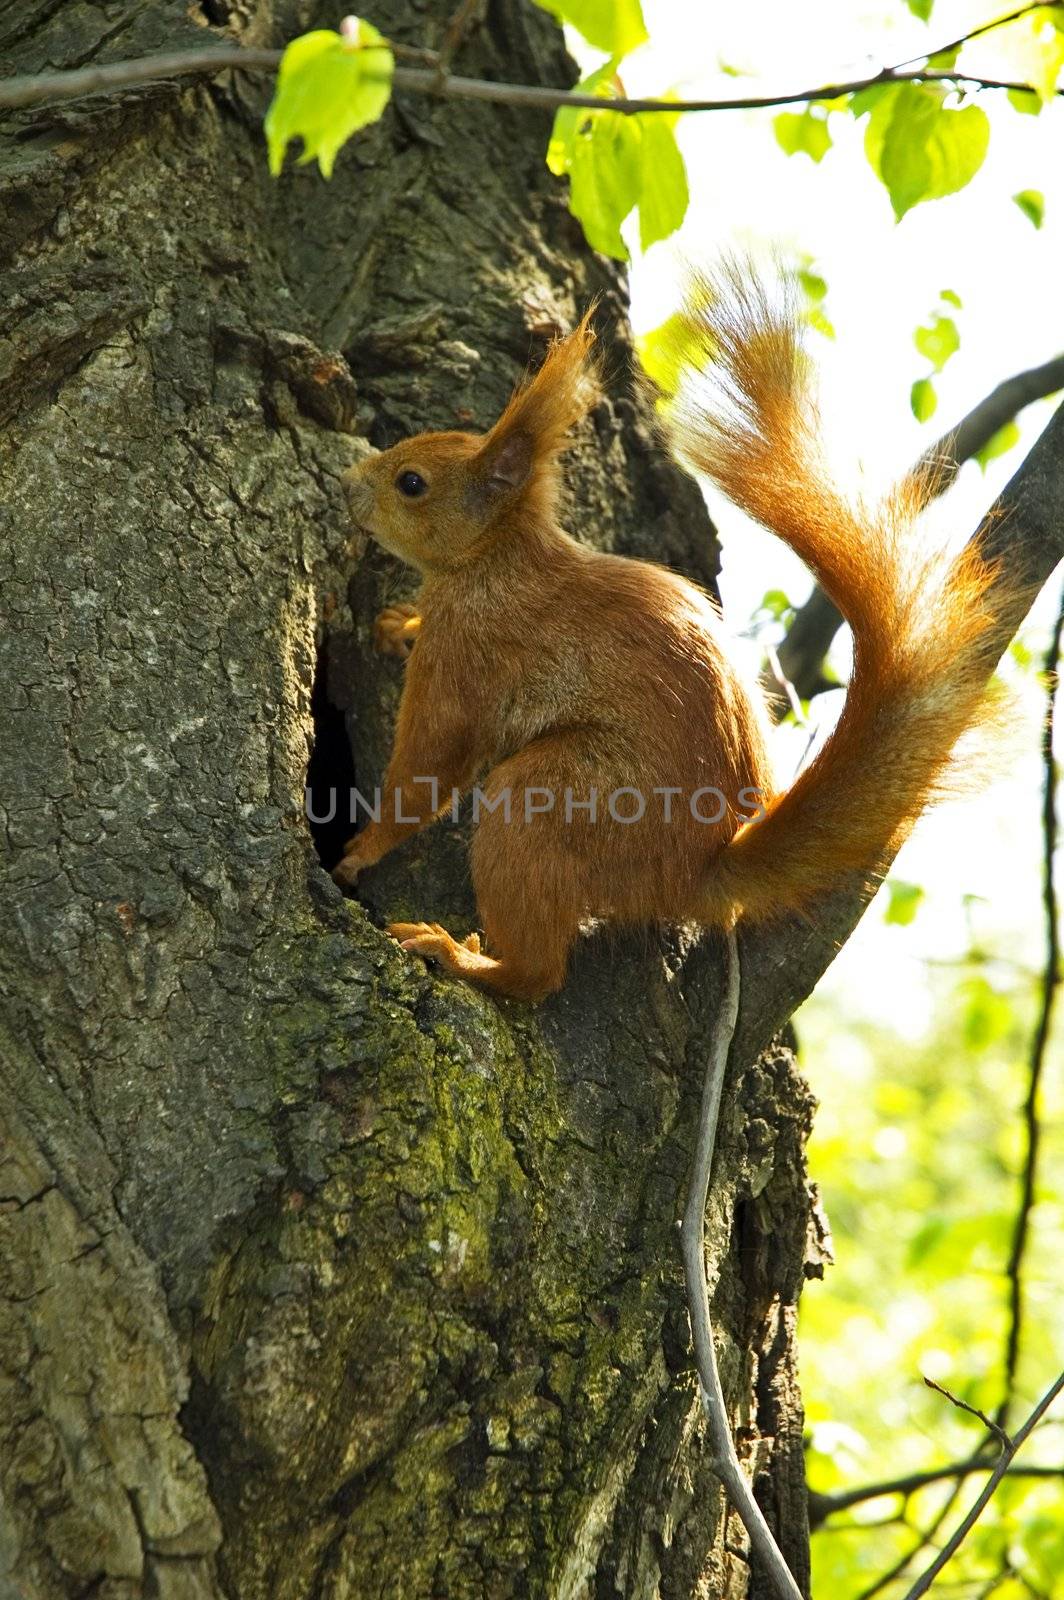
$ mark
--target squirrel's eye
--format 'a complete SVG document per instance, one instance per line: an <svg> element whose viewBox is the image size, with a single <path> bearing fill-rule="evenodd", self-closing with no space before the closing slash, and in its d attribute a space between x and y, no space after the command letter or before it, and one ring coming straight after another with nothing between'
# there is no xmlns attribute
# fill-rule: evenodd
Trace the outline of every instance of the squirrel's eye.
<svg viewBox="0 0 1064 1600"><path fill-rule="evenodd" d="M414 471L405 471L396 479L396 487L404 496L412 498L417 497L425 493L428 488L428 484L421 475Z"/></svg>

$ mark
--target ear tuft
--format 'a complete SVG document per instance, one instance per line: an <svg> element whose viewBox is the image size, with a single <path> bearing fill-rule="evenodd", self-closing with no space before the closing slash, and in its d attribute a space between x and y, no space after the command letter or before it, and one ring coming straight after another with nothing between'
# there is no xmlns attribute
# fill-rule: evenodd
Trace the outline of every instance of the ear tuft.
<svg viewBox="0 0 1064 1600"><path fill-rule="evenodd" d="M567 445L570 431L593 407L600 397L597 366L592 353L596 337L590 323L593 306L569 335L553 343L540 369L523 383L485 439L481 454L490 482L500 490L516 491L541 468L547 467Z"/></svg>

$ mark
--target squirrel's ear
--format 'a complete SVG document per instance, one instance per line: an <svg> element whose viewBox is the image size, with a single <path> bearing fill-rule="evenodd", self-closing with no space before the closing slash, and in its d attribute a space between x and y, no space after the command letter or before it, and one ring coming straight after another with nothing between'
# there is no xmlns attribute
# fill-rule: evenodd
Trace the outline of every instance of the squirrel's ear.
<svg viewBox="0 0 1064 1600"><path fill-rule="evenodd" d="M486 439L482 454L493 475L501 470L500 487L518 488L538 466L542 466L566 447L568 431L597 403L600 395L597 370L592 351L596 339L590 323L593 307L570 334L553 344L539 370L519 388Z"/></svg>
<svg viewBox="0 0 1064 1600"><path fill-rule="evenodd" d="M527 481L533 462L533 443L530 435L523 431L515 430L505 434L496 445L485 453L486 481L489 491L506 492L518 489Z"/></svg>

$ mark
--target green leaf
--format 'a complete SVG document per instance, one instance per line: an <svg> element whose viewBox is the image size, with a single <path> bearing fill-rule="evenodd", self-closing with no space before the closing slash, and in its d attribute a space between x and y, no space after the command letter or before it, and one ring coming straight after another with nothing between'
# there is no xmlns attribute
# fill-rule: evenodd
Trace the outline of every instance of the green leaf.
<svg viewBox="0 0 1064 1600"><path fill-rule="evenodd" d="M883 98L891 93L891 86L883 84L871 84L857 91L849 97L849 107L853 116L857 118L873 110Z"/></svg>
<svg viewBox="0 0 1064 1600"><path fill-rule="evenodd" d="M683 221L689 205L689 190L685 164L675 137L675 119L667 113L653 113L635 117L641 139L641 169L639 194L640 246L643 251L676 231Z"/></svg>
<svg viewBox="0 0 1064 1600"><path fill-rule="evenodd" d="M1032 91L1017 89L1008 89L1007 98L1015 110L1022 114L1033 115L1038 115L1042 108L1042 100Z"/></svg>
<svg viewBox="0 0 1064 1600"><path fill-rule="evenodd" d="M639 0L537 0L538 4L562 22L574 26L592 46L616 58L625 55L646 41L648 36Z"/></svg>
<svg viewBox="0 0 1064 1600"><path fill-rule="evenodd" d="M1017 193L1012 196L1014 202L1037 230L1043 226L1045 204L1043 192L1035 190L1025 190Z"/></svg>
<svg viewBox="0 0 1064 1600"><path fill-rule="evenodd" d="M643 368L660 391L667 396L675 395L683 370L688 367L699 368L704 365L706 357L703 332L695 319L684 310L672 314L659 326L636 338L636 350Z"/></svg>
<svg viewBox="0 0 1064 1600"><path fill-rule="evenodd" d="M758 610L767 614L777 621L783 621L793 612L794 608L786 593L779 589L773 589L766 592L762 598Z"/></svg>
<svg viewBox="0 0 1064 1600"><path fill-rule="evenodd" d="M631 117L607 109L616 87L617 58L612 58L578 85L580 92L603 98L602 112L564 106L557 111L546 160L556 176L570 175L570 211L581 221L587 240L595 249L623 261L629 255L619 228L636 205L639 209L641 249L672 234L683 221L689 202L686 168L675 137L676 116L664 112Z"/></svg>
<svg viewBox="0 0 1064 1600"><path fill-rule="evenodd" d="M909 926L914 920L925 893L921 886L889 877L887 881L888 904L884 914L884 923L892 925Z"/></svg>
<svg viewBox="0 0 1064 1600"><path fill-rule="evenodd" d="M929 68L939 71L948 71L955 67L958 59L960 46L953 46L934 53L927 58L927 64Z"/></svg>
<svg viewBox="0 0 1064 1600"><path fill-rule="evenodd" d="M823 277L807 268L800 268L796 274L797 280L807 299L812 304L819 304L825 298L827 291L827 283Z"/></svg>
<svg viewBox="0 0 1064 1600"><path fill-rule="evenodd" d="M304 142L299 165L317 158L322 176L329 178L339 149L355 131L380 118L391 96L394 57L380 33L371 24L356 18L348 18L344 36L330 30L315 30L292 41L286 48L279 68L275 93L265 120L270 173L276 177L281 171L289 142L298 137Z"/></svg>
<svg viewBox="0 0 1064 1600"><path fill-rule="evenodd" d="M985 978L979 976L966 980L959 988L967 1002L963 1020L964 1039L971 1049L983 1049L1004 1037L1009 1031L1012 1021L1011 1009L1007 998L993 989Z"/></svg>
<svg viewBox="0 0 1064 1600"><path fill-rule="evenodd" d="M1028 83L1041 102L1046 103L1054 96L1061 69L1064 64L1064 33L1059 12L1052 12L1047 7L1034 9L1015 19L1003 33L1008 62L1008 76Z"/></svg>
<svg viewBox="0 0 1064 1600"><path fill-rule="evenodd" d="M958 309L962 309L962 302L960 297L952 289L944 289L940 291L940 299L944 302Z"/></svg>
<svg viewBox="0 0 1064 1600"><path fill-rule="evenodd" d="M583 108L563 107L556 114L546 159L549 169L558 176L570 175L570 210L581 222L588 242L603 253L627 261L628 253L620 233L620 226L636 204L641 186L641 136L633 119L604 110L615 88L617 61L614 57L578 84L579 92L603 97L604 112L594 112Z"/></svg>
<svg viewBox="0 0 1064 1600"><path fill-rule="evenodd" d="M933 0L905 0L910 12L925 23L929 21L933 5Z"/></svg>
<svg viewBox="0 0 1064 1600"><path fill-rule="evenodd" d="M628 252L619 229L638 201L642 182L641 137L634 120L616 112L587 113L576 134L570 157L570 209L582 224L587 240L593 248L622 261L628 260Z"/></svg>
<svg viewBox="0 0 1064 1600"><path fill-rule="evenodd" d="M547 166L557 176L563 176L569 171L573 144L578 130L589 116L587 109L563 106L556 112L546 157ZM577 84L575 92L586 95L600 95L606 104L616 90L615 82L618 63L617 58L612 58Z"/></svg>
<svg viewBox="0 0 1064 1600"><path fill-rule="evenodd" d="M929 324L917 328L913 335L913 341L917 349L932 365L935 372L941 372L948 360L959 348L960 340L956 324L953 319L936 312Z"/></svg>
<svg viewBox="0 0 1064 1600"><path fill-rule="evenodd" d="M910 402L912 413L919 422L927 422L937 409L937 396L931 378L921 378L914 382L911 389Z"/></svg>
<svg viewBox="0 0 1064 1600"><path fill-rule="evenodd" d="M872 105L864 146L870 163L887 188L897 220L920 201L943 197L965 186L984 162L989 136L989 120L977 105L955 109L944 104L948 91L938 85L907 83L894 86Z"/></svg>
<svg viewBox="0 0 1064 1600"><path fill-rule="evenodd" d="M1020 430L1015 420L1010 420L999 429L975 454L974 458L984 471L989 462L1005 453L1020 440Z"/></svg>
<svg viewBox="0 0 1064 1600"><path fill-rule="evenodd" d="M826 116L815 114L812 107L808 107L801 113L782 112L773 119L774 132L778 143L787 155L804 153L815 163L819 163L832 144Z"/></svg>
<svg viewBox="0 0 1064 1600"><path fill-rule="evenodd" d="M803 319L806 325L826 338L833 340L836 336L835 327L819 307L811 306L806 309Z"/></svg>

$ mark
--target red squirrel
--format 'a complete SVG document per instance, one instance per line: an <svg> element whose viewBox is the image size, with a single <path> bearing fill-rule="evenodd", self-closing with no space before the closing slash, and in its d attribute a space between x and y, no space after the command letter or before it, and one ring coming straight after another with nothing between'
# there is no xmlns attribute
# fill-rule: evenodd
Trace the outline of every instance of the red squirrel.
<svg viewBox="0 0 1064 1600"><path fill-rule="evenodd" d="M973 549L951 564L921 551L911 529L928 487L912 476L875 508L850 502L834 486L822 465L798 314L742 266L696 286L685 319L707 365L689 364L666 425L672 452L798 552L853 628L854 670L842 718L822 750L787 791L775 792L767 754L765 707L733 657L715 605L695 584L655 564L596 551L574 540L557 525L558 462L572 428L599 399L589 315L552 349L487 434L424 433L356 465L344 476L354 522L423 576L417 607L390 608L377 621L378 648L410 652L381 815L350 840L333 877L343 886L475 785L482 804L472 847L472 876L483 934L459 941L438 925L398 923L388 929L403 945L494 994L539 999L563 986L570 949L588 918L631 924L686 922L726 929L800 910L855 869L875 876L940 786L955 742L985 702L989 566Z"/></svg>

